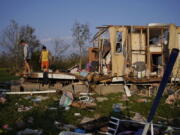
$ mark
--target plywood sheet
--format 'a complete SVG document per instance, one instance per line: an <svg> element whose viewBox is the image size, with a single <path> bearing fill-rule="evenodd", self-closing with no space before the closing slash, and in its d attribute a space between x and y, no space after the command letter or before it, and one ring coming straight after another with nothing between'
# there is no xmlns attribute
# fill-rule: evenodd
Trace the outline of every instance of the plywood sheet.
<svg viewBox="0 0 180 135"><path fill-rule="evenodd" d="M122 38L122 42L124 42L125 36L126 28L123 27L119 28L114 27L110 27L109 29L110 35L111 51L112 57L112 75L116 75L121 76L124 74L125 63L125 59L123 53L117 53L115 52L116 40L116 34L119 30L119 32L123 32Z"/></svg>
<svg viewBox="0 0 180 135"><path fill-rule="evenodd" d="M150 52L153 52L158 53L162 52L162 47L158 46L150 46Z"/></svg>
<svg viewBox="0 0 180 135"><path fill-rule="evenodd" d="M136 63L137 62L141 62L139 61L144 62L145 62L145 55L143 54L133 53L132 56L132 64Z"/></svg>
<svg viewBox="0 0 180 135"><path fill-rule="evenodd" d="M132 33L131 36L131 40L132 50L145 50L146 41L146 37L145 34L142 34L142 35L139 33Z"/></svg>

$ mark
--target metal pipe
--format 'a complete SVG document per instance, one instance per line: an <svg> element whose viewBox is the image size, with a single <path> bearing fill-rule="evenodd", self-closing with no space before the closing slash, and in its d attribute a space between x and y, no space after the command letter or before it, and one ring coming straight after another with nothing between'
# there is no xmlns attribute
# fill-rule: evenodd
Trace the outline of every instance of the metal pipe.
<svg viewBox="0 0 180 135"><path fill-rule="evenodd" d="M160 100L161 98L167 83L168 83L169 78L172 72L173 68L174 65L179 52L179 50L175 48L173 48L169 57L169 59L164 72L163 77L160 83L160 85L158 89L158 92L154 100L152 105L151 110L147 119L147 123L144 128L144 130L142 134L142 135L146 135L149 127L149 125L152 121L157 109L160 102Z"/></svg>
<svg viewBox="0 0 180 135"><path fill-rule="evenodd" d="M154 116L158 106L163 93L166 85L168 83L169 77L170 76L173 69L173 67L174 65L179 52L179 50L174 48L171 52L168 63L167 62L166 68L164 72L163 78L162 79L160 83L160 85L158 89L158 92L153 103L151 110L148 117L147 122L151 122L153 118L153 116Z"/></svg>

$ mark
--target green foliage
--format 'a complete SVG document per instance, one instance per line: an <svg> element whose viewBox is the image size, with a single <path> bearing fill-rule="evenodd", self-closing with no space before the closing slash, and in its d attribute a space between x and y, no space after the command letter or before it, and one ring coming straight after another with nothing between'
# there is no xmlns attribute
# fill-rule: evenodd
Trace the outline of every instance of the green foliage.
<svg viewBox="0 0 180 135"><path fill-rule="evenodd" d="M89 41L90 37L90 32L89 25L87 24L80 24L79 22L75 22L72 29L72 35L76 44L77 46L78 44L80 51L80 55L79 64L80 70L82 67L82 62L83 48L83 44L84 46L86 42Z"/></svg>
<svg viewBox="0 0 180 135"><path fill-rule="evenodd" d="M50 135L57 134L61 131L55 127L54 122L56 121L60 122L64 124L72 124L78 126L80 122L84 117L88 117L93 118L97 115L101 117L107 117L114 116L122 118L124 116L128 116L128 112L130 114L129 116L133 117L135 112L138 112L146 118L150 110L153 98L135 96L135 95L129 98L129 101L122 101L122 94L111 94L106 96L108 100L101 102L97 102L97 106L93 110L70 107L70 110L65 111L63 107L59 107L58 102L61 96L57 94L48 94L49 99L47 99L37 103L30 100L36 97L36 95L32 96L30 99L26 99L27 96L21 96L13 95L7 97L7 102L4 104L0 104L0 125L8 124L11 127L13 127L13 131L6 133L9 134L15 134L20 129L16 129L15 123L18 121L25 121L27 128L38 129L42 129L44 134ZM170 119L179 117L180 109L174 106L174 108L170 105L165 105L164 102L164 96L156 114L154 121L156 124L159 119L159 115L160 116L166 119ZM113 112L113 107L112 109L113 104L117 104L118 103L127 108L123 109L121 106L121 112L117 113ZM32 106L33 108L26 112L18 112L17 110L20 105L28 106ZM142 98L145 98L151 102L143 102L139 103L135 101ZM27 124L28 117L33 117L34 120L32 124ZM47 108L56 106L57 110L51 110ZM79 113L82 115L78 117L74 116L74 113ZM179 124L174 126L180 126ZM97 97L97 95L94 96Z"/></svg>
<svg viewBox="0 0 180 135"><path fill-rule="evenodd" d="M11 74L10 75L10 70L6 68L0 68L0 82L6 82L7 81L19 79L19 77L15 76ZM12 69L11 68L11 70L12 70Z"/></svg>
<svg viewBox="0 0 180 135"><path fill-rule="evenodd" d="M41 54L40 49L39 51L38 49L34 51L32 57L31 61L32 69L35 71L40 71L41 69L40 63L41 65L40 60L40 52Z"/></svg>
<svg viewBox="0 0 180 135"><path fill-rule="evenodd" d="M39 41L34 33L35 33L35 29L28 25L24 25L20 26L15 20L11 21L9 25L5 28L0 37L0 44L2 48L3 46L4 52L5 53L0 56L0 60L4 59L4 65L6 65L6 67L15 68L16 70L22 67L23 59L23 48L19 43L22 39L28 42L28 43L31 47L33 51L34 50L40 46L40 42ZM5 56L6 56L5 59L4 56Z"/></svg>
<svg viewBox="0 0 180 135"><path fill-rule="evenodd" d="M78 65L80 57L78 54L72 53L74 54L72 54L69 56L60 57L58 58L52 63L50 68L54 70L59 69L60 71L64 71L76 65ZM87 62L87 56L84 56L82 59L82 66L84 69Z"/></svg>
<svg viewBox="0 0 180 135"><path fill-rule="evenodd" d="M4 52L0 52L0 67L9 68L10 70L11 68L14 73L24 70L22 69L23 65L23 48L19 43L22 39L28 42L28 43L31 47L33 51L32 59L31 61L31 65L33 69L33 71L40 71L40 65L39 58L40 52L39 48L41 45L35 34L35 29L28 25L20 25L15 21L14 20L10 22L10 24L3 30L0 40L0 44L2 48L3 46ZM64 56L63 54L66 49L70 46L69 44L62 40L54 40L55 48L55 53L53 57L53 60L50 61L50 66L53 70L58 69L61 71L64 71L71 67L76 65L80 62L81 67L79 68L85 68L85 64L87 63L87 56L83 54L83 50L84 51L82 46L88 41L90 37L90 33L89 26L88 24L81 24L77 22L73 25L73 36L76 43L80 47L81 51L80 54L78 54L74 53L68 56Z"/></svg>

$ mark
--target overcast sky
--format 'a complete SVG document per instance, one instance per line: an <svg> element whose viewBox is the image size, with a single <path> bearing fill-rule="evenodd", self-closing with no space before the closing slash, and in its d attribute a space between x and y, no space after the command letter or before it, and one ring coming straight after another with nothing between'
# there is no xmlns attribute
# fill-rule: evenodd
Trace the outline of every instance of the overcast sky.
<svg viewBox="0 0 180 135"><path fill-rule="evenodd" d="M22 25L28 24L36 29L36 34L41 41L47 41L53 38L63 38L67 40L71 39L71 29L74 22L78 21L82 23L89 23L92 34L94 34L96 31L95 27L98 26L111 24L124 25L145 25L149 23L175 23L176 25L180 25L180 0L0 0L0 31L2 31L9 23L12 19L16 21Z"/></svg>

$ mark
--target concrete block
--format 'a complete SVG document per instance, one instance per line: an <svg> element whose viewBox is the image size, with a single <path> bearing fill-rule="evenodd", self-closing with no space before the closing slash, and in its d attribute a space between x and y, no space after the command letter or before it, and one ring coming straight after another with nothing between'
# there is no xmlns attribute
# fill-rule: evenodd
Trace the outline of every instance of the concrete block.
<svg viewBox="0 0 180 135"><path fill-rule="evenodd" d="M120 85L97 85L94 90L95 90L96 93L100 95L106 95L114 93L117 93L124 92L124 90L123 85L119 84Z"/></svg>

